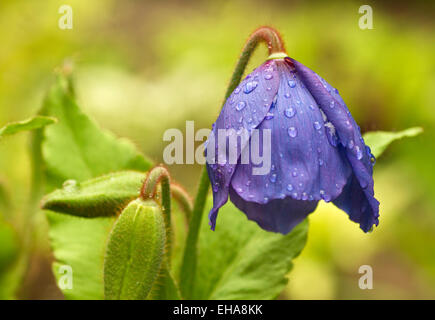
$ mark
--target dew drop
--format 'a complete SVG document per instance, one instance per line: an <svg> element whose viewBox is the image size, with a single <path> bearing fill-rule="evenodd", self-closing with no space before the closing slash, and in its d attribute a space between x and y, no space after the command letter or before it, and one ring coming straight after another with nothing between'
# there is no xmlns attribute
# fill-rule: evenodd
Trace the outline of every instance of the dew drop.
<svg viewBox="0 0 435 320"><path fill-rule="evenodd" d="M272 174L269 179L272 183L275 183L276 181L277 175L276 174Z"/></svg>
<svg viewBox="0 0 435 320"><path fill-rule="evenodd" d="M271 74L267 74L263 77L267 80L269 80L273 78L273 75Z"/></svg>
<svg viewBox="0 0 435 320"><path fill-rule="evenodd" d="M302 200L307 200L308 198L308 196L306 192L303 192L302 195Z"/></svg>
<svg viewBox="0 0 435 320"><path fill-rule="evenodd" d="M244 101L240 101L236 106L236 110L239 111L243 110L246 106L246 103Z"/></svg>
<svg viewBox="0 0 435 320"><path fill-rule="evenodd" d="M255 90L258 85L258 82L254 80L255 81L250 81L246 83L244 90L243 90L245 94L248 94Z"/></svg>
<svg viewBox="0 0 435 320"><path fill-rule="evenodd" d="M362 152L358 146L356 146L355 149L357 159L360 160L364 157L363 156Z"/></svg>
<svg viewBox="0 0 435 320"><path fill-rule="evenodd" d="M234 94L239 94L241 90L238 86L234 91Z"/></svg>
<svg viewBox="0 0 435 320"><path fill-rule="evenodd" d="M313 123L315 129L317 130L321 129L321 124L317 121L315 121L314 124Z"/></svg>
<svg viewBox="0 0 435 320"><path fill-rule="evenodd" d="M335 104L334 100L333 102L332 100L330 103L330 108L334 108Z"/></svg>
<svg viewBox="0 0 435 320"><path fill-rule="evenodd" d="M265 117L265 120L270 120L274 118L274 114L272 112L268 112Z"/></svg>
<svg viewBox="0 0 435 320"><path fill-rule="evenodd" d="M296 82L292 80L290 80L289 79L288 84L291 88L294 88L296 86Z"/></svg>
<svg viewBox="0 0 435 320"><path fill-rule="evenodd" d="M287 188L287 190L291 192L293 190L293 186L290 184L288 184L286 188Z"/></svg>
<svg viewBox="0 0 435 320"><path fill-rule="evenodd" d="M67 191L71 191L77 187L77 181L72 179L68 180L67 180L62 184L63 188Z"/></svg>
<svg viewBox="0 0 435 320"><path fill-rule="evenodd" d="M295 138L297 135L297 129L294 127L290 127L288 130L288 135L293 138Z"/></svg>
<svg viewBox="0 0 435 320"><path fill-rule="evenodd" d="M318 160L320 166L321 166L325 163L324 162L320 157Z"/></svg>
<svg viewBox="0 0 435 320"><path fill-rule="evenodd" d="M290 107L284 111L284 113L287 118L291 118L295 115L295 111L293 107Z"/></svg>
<svg viewBox="0 0 435 320"><path fill-rule="evenodd" d="M291 97L292 96L288 93L287 92L284 96L286 97L284 98L288 98L287 99Z"/></svg>
<svg viewBox="0 0 435 320"><path fill-rule="evenodd" d="M348 143L348 147L349 149L353 149L354 145L354 141L352 140L351 139Z"/></svg>

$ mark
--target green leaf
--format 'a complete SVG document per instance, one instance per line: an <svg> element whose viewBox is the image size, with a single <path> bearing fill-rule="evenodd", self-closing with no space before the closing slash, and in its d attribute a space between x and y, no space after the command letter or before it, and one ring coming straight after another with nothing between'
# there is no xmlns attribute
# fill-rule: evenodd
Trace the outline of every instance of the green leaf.
<svg viewBox="0 0 435 320"><path fill-rule="evenodd" d="M74 180L67 180L64 184L62 189L56 190L43 198L41 205L43 209L84 217L112 216L121 210L131 201L139 197L140 189L146 177L145 173L130 171L119 171L121 172L112 173L78 183Z"/></svg>
<svg viewBox="0 0 435 320"><path fill-rule="evenodd" d="M377 158L381 155L390 144L396 140L401 139L405 137L413 137L418 135L422 133L423 129L420 127L414 127L402 131L396 132L375 131L366 133L363 137L365 142L371 149L372 154Z"/></svg>
<svg viewBox="0 0 435 320"><path fill-rule="evenodd" d="M148 298L154 300L180 300L181 296L180 291L174 278L166 263L165 264L160 271L159 278L155 282L154 286L151 291Z"/></svg>
<svg viewBox="0 0 435 320"><path fill-rule="evenodd" d="M58 119L58 123L44 129L35 141L34 151L35 163L39 164L38 155L42 155L42 164L45 168L44 174L40 177L35 171L37 179L43 179L47 181L48 190L59 188L65 180L75 179L78 183L101 175L123 170L148 171L153 164L143 157L129 141L114 138L112 134L102 130L79 109L71 92L71 86L65 77L59 75L55 83L46 96L41 114L48 116L53 116ZM73 272L73 289L62 289L67 299L103 299L103 259L108 233L116 218L101 218L87 219L50 212L47 215L50 226L50 237L56 261L54 265L54 273L58 282L63 275L59 272L59 265L71 265ZM39 152L38 142L42 142L42 153Z"/></svg>
<svg viewBox="0 0 435 320"><path fill-rule="evenodd" d="M59 187L65 180L73 179L79 182L112 172L129 169L131 170L146 171L152 166L152 162L146 159L139 153L131 142L125 139L116 139L114 135L109 132L102 130L80 110L65 83L65 79L59 76L55 85L51 88L42 108L42 114L56 117L59 122L55 125L45 128L42 149L48 177L52 186Z"/></svg>
<svg viewBox="0 0 435 320"><path fill-rule="evenodd" d="M20 132L38 129L56 122L56 119L52 117L42 116L35 116L35 117L22 121L18 122L10 123L0 129L0 138Z"/></svg>
<svg viewBox="0 0 435 320"><path fill-rule="evenodd" d="M154 201L138 199L131 202L123 211L117 220L109 236L104 263L104 286L105 298L111 300L142 300L146 298L159 274L165 255L164 249L166 240L166 234L164 218L159 206Z"/></svg>
<svg viewBox="0 0 435 320"><path fill-rule="evenodd" d="M280 234L264 231L254 222L249 220L230 202L220 209L216 231L214 232L209 229L208 221L204 219L200 235L198 260L193 299L271 299L276 298L286 285L287 281L286 276L292 267L292 261L301 251L305 245L307 238L308 224L307 220L298 225L292 232L284 236ZM210 197L207 204L209 210L213 204Z"/></svg>
<svg viewBox="0 0 435 320"><path fill-rule="evenodd" d="M103 270L104 256L108 235L115 221L115 217L89 219L71 216L52 212L46 212L50 227L49 233L51 244L56 260L53 266L53 270L57 283L62 279L61 267L66 265L72 267L72 289L66 288L62 290L66 299L97 299L99 300L104 298L103 283Z"/></svg>

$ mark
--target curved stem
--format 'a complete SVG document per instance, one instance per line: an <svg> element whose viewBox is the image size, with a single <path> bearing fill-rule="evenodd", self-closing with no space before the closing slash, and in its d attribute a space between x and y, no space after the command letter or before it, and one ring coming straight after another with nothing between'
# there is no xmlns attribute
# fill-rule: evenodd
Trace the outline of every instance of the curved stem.
<svg viewBox="0 0 435 320"><path fill-rule="evenodd" d="M192 213L193 208L193 204L191 198L187 192L186 190L179 185L174 183L171 183L171 194L174 200L176 200L181 209L185 214L186 219L187 223L190 221Z"/></svg>
<svg viewBox="0 0 435 320"><path fill-rule="evenodd" d="M161 204L162 204L163 213L168 222L170 222L171 207L170 194L170 177L169 173L165 167L161 166L156 166L149 172L145 181L142 186L140 193L140 197L145 200L155 198L157 191L157 186L160 182L161 186L162 198Z"/></svg>
<svg viewBox="0 0 435 320"><path fill-rule="evenodd" d="M193 290L196 273L197 253L197 242L203 213L210 183L206 167L204 167L200 178L197 194L195 200L191 219L189 225L189 229L185 247L183 259L181 267L180 285L180 289L184 298L189 299ZM274 29L270 27L260 27L251 34L244 47L234 70L227 90L225 96L225 101L240 82L246 67L252 54L260 42L263 42L267 44L269 55L285 52L284 44L278 32Z"/></svg>
<svg viewBox="0 0 435 320"><path fill-rule="evenodd" d="M167 237L167 252L168 258L170 257L171 239L171 199L170 180L170 176L168 170L162 166L157 166L150 170L145 181L142 186L140 193L140 197L144 200L154 199L157 192L157 188L158 184L161 184L161 192L162 196L161 203L162 209L166 227Z"/></svg>
<svg viewBox="0 0 435 320"><path fill-rule="evenodd" d="M194 283L194 279L196 275L197 251L197 243L201 222L209 187L209 180L207 170L204 168L202 172L196 198L195 199L194 205L192 213L192 217L189 223L189 227L184 252L180 275L180 290L184 299L190 299Z"/></svg>
<svg viewBox="0 0 435 320"><path fill-rule="evenodd" d="M284 44L278 32L274 29L270 27L264 26L254 31L250 36L247 41L244 47L234 70L228 87L225 96L225 101L238 85L240 82L246 67L252 54L255 50L260 42L264 42L267 46L269 55L277 53L285 52Z"/></svg>

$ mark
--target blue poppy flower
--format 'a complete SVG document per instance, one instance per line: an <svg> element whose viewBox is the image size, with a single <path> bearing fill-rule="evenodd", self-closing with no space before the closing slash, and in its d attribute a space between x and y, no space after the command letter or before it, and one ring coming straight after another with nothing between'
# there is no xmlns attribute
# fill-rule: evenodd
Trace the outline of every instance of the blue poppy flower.
<svg viewBox="0 0 435 320"><path fill-rule="evenodd" d="M309 214L314 211L320 200L333 203L348 214L351 220L358 223L364 232L368 232L374 225L378 225L379 203L374 197L373 167L374 158L362 137L359 128L338 92L314 72L295 60L288 58L268 60L246 77L227 99L208 139L207 156L207 168L213 191L213 207L209 214L210 226L214 230L219 208L227 202L229 196L232 202L251 220L255 221L265 230L287 234ZM253 169L258 166L252 160L243 162L241 158L244 150L255 147L253 143L253 137L256 130L261 133L269 130L271 138L270 153L270 170L264 174L253 174ZM243 129L247 134L247 139L237 139L237 149L232 151L229 144L230 136L236 131L238 135ZM232 153L237 158L236 162L228 161ZM229 133L224 136L219 136L219 129ZM260 150L266 146L260 138ZM218 149L223 142L226 147ZM215 144L210 148L211 141Z"/></svg>

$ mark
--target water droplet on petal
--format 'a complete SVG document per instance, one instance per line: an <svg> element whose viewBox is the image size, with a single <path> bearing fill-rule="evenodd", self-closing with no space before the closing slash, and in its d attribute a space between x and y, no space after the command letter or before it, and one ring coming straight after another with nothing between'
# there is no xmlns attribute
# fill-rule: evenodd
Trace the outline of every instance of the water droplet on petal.
<svg viewBox="0 0 435 320"><path fill-rule="evenodd" d="M297 135L297 129L294 127L290 127L288 130L288 135L293 138L295 138Z"/></svg>
<svg viewBox="0 0 435 320"><path fill-rule="evenodd" d="M269 179L272 183L275 183L276 181L277 175L276 174L272 174Z"/></svg>
<svg viewBox="0 0 435 320"><path fill-rule="evenodd" d="M263 77L267 80L269 80L273 78L273 75L271 74L267 74Z"/></svg>
<svg viewBox="0 0 435 320"><path fill-rule="evenodd" d="M298 175L297 171L295 168L293 172L292 171L292 176L295 177Z"/></svg>
<svg viewBox="0 0 435 320"><path fill-rule="evenodd" d="M288 84L291 88L294 88L296 86L296 82L292 80L290 80L289 79Z"/></svg>
<svg viewBox="0 0 435 320"><path fill-rule="evenodd" d="M355 149L357 159L360 160L364 157L363 156L362 152L358 146L356 146Z"/></svg>
<svg viewBox="0 0 435 320"><path fill-rule="evenodd" d="M330 103L330 108L334 108L335 104L334 100L333 102L332 100Z"/></svg>
<svg viewBox="0 0 435 320"><path fill-rule="evenodd" d="M241 90L238 86L234 91L234 94L238 94Z"/></svg>
<svg viewBox="0 0 435 320"><path fill-rule="evenodd" d="M295 115L295 111L293 107L290 107L284 111L284 113L287 118L291 118Z"/></svg>
<svg viewBox="0 0 435 320"><path fill-rule="evenodd" d="M243 191L243 189L239 187L238 189L237 187L237 191L238 193L242 193Z"/></svg>
<svg viewBox="0 0 435 320"><path fill-rule="evenodd" d="M315 129L317 130L321 129L321 124L317 121L316 120L313 124Z"/></svg>
<svg viewBox="0 0 435 320"><path fill-rule="evenodd" d="M254 80L255 81L250 81L246 83L244 90L243 90L245 94L248 94L255 90L258 85L258 82Z"/></svg>
<svg viewBox="0 0 435 320"><path fill-rule="evenodd" d="M293 186L290 184L287 185L287 190L291 192L293 190Z"/></svg>
<svg viewBox="0 0 435 320"><path fill-rule="evenodd" d="M267 203L269 199L267 198L269 197L264 197L264 199L263 199L265 203Z"/></svg>
<svg viewBox="0 0 435 320"><path fill-rule="evenodd" d="M302 195L302 200L304 200L304 201L308 199L308 196L306 192L303 192Z"/></svg>
<svg viewBox="0 0 435 320"><path fill-rule="evenodd" d="M288 93L287 92L284 96L286 97L284 98L288 98L287 99L291 97L292 96Z"/></svg>
<svg viewBox="0 0 435 320"><path fill-rule="evenodd" d="M240 101L236 106L236 110L239 111L243 110L246 106L246 103L244 101Z"/></svg>
<svg viewBox="0 0 435 320"><path fill-rule="evenodd" d="M351 139L348 143L348 147L349 149L353 149L354 145L354 141L352 140Z"/></svg>
<svg viewBox="0 0 435 320"><path fill-rule="evenodd" d="M265 120L270 120L274 118L274 114L272 112L268 112L265 117Z"/></svg>
<svg viewBox="0 0 435 320"><path fill-rule="evenodd" d="M318 160L320 166L322 166L324 163L322 159L320 157Z"/></svg>

